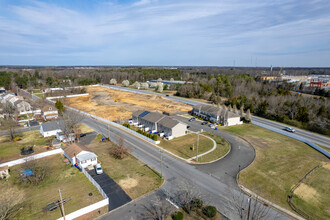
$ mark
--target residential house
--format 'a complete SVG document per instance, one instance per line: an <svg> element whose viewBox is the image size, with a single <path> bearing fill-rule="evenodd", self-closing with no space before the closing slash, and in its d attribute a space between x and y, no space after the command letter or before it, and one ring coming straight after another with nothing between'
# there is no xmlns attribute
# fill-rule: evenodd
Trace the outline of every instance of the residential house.
<svg viewBox="0 0 330 220"><path fill-rule="evenodd" d="M10 177L9 172L9 168L7 164L6 166L4 166L0 167L0 179L10 178L8 177Z"/></svg>
<svg viewBox="0 0 330 220"><path fill-rule="evenodd" d="M57 136L55 135L59 132L61 132L65 129L65 125L63 121L50 121L52 122L48 122L41 124L40 128L40 132L43 136L44 137Z"/></svg>
<svg viewBox="0 0 330 220"><path fill-rule="evenodd" d="M22 114L26 114L26 113L31 111L31 105L27 102L23 100L18 99L18 101L17 99L14 103L14 105L16 109L20 115Z"/></svg>
<svg viewBox="0 0 330 220"><path fill-rule="evenodd" d="M54 119L58 118L58 111L56 107L49 105L45 106L41 109L41 116L46 120Z"/></svg>
<svg viewBox="0 0 330 220"><path fill-rule="evenodd" d="M90 167L90 168L94 167L97 163L97 155L89 150L86 146L75 143L73 143L65 148L64 150L64 154L70 161L73 165L77 164L79 166L83 168Z"/></svg>
<svg viewBox="0 0 330 220"><path fill-rule="evenodd" d="M159 133L163 133L166 137L173 138L179 137L185 135L187 130L187 125L178 121L167 116L163 117L158 123L158 131Z"/></svg>
<svg viewBox="0 0 330 220"><path fill-rule="evenodd" d="M150 131L155 132L159 129L157 129L157 124L161 119L165 117L166 116L157 112L148 112L150 113L140 115L139 117L140 125L141 123L144 127L145 131Z"/></svg>
<svg viewBox="0 0 330 220"><path fill-rule="evenodd" d="M210 121L214 123L219 123L225 126L230 126L240 124L244 123L240 120L240 115L233 112L231 112L226 109L220 107L209 105L195 105L193 108L192 113L197 116Z"/></svg>
<svg viewBox="0 0 330 220"><path fill-rule="evenodd" d="M56 139L65 143L66 142L71 142L75 141L75 135L73 131L71 131L67 136L64 132L60 131L62 132L57 132L56 135Z"/></svg>
<svg viewBox="0 0 330 220"><path fill-rule="evenodd" d="M133 111L132 117L132 121L134 125L137 125L139 122L139 116L143 114L141 113L149 114L147 113L151 113L149 111L139 110L134 112Z"/></svg>
<svg viewBox="0 0 330 220"><path fill-rule="evenodd" d="M137 111L132 114L132 120L134 124L138 123L139 125L143 127L145 131L150 131L153 133L157 132L158 134L159 132L161 136L163 135L167 137L172 138L178 137L186 134L187 129L186 125L168 116L161 114L157 112L141 111Z"/></svg>

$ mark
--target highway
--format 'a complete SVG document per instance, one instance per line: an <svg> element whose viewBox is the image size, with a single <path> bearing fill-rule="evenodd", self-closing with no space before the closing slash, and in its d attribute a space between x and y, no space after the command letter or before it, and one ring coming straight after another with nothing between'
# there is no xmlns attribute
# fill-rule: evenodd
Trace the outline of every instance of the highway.
<svg viewBox="0 0 330 220"><path fill-rule="evenodd" d="M300 140L305 139L311 142L321 145L325 147L330 148L330 138L300 129L296 129L296 131L293 136L292 134L290 137ZM191 105L205 104L205 103L192 100L175 96L168 96L168 97L163 94L145 90L138 90L125 87L114 86L108 85L100 85L109 88L125 91L143 94L153 94L153 95L157 94L172 100L184 103ZM284 124L283 124L266 119L260 117L254 116L252 118L252 123L258 125L267 125L262 127L266 128L271 127L273 131L282 133L278 131L283 131L284 127L289 126Z"/></svg>
<svg viewBox="0 0 330 220"><path fill-rule="evenodd" d="M154 169L163 174L166 183L159 189L168 192L168 197L175 197L177 191L187 188L194 189L195 192L202 196L203 202L216 206L218 210L230 219L240 219L239 214L237 211L237 204L242 204L245 213L247 210L247 206L248 196L241 192L237 187L236 183L232 183L233 177L229 175L222 176L223 179L216 178L200 169L196 168L197 166L190 165L162 152L162 164L160 158L161 151L150 144L118 128L110 126L104 123L91 118L86 117L83 122L104 136L108 137L108 129L110 129L110 140L116 143L121 136L125 141L125 145L132 149L132 154L140 160L147 164ZM142 204L146 204L151 201L148 196L137 200L130 204L105 215L102 219L116 219L116 216L120 216L120 219L139 219L137 214L143 212L143 208ZM266 219L290 219L290 218L276 210L270 208L268 213ZM259 203L258 204L263 208L263 204ZM225 178L231 179L227 182ZM217 169L222 169L218 165Z"/></svg>

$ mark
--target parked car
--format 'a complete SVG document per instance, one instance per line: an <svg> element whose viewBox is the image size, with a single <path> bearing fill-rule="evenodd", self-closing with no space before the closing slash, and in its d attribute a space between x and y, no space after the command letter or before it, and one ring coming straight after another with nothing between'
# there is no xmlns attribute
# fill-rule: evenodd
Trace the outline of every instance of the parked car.
<svg viewBox="0 0 330 220"><path fill-rule="evenodd" d="M166 97L169 97L168 93L167 95L166 93Z"/></svg>
<svg viewBox="0 0 330 220"><path fill-rule="evenodd" d="M200 124L202 125L207 125L208 123L209 122L205 122L205 121Z"/></svg>
<svg viewBox="0 0 330 220"><path fill-rule="evenodd" d="M188 121L190 122L195 121L195 118L190 118Z"/></svg>
<svg viewBox="0 0 330 220"><path fill-rule="evenodd" d="M187 128L188 129L191 127L188 125Z"/></svg>
<svg viewBox="0 0 330 220"><path fill-rule="evenodd" d="M285 127L284 130L290 132L294 133L295 131L296 130L290 127Z"/></svg>
<svg viewBox="0 0 330 220"><path fill-rule="evenodd" d="M103 170L100 164L98 164L95 166L96 174L98 174L98 175L103 173Z"/></svg>

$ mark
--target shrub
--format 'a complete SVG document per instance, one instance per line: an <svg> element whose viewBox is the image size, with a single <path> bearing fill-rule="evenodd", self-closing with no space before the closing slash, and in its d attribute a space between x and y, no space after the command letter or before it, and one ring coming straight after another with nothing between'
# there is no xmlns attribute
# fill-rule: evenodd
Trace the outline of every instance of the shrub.
<svg viewBox="0 0 330 220"><path fill-rule="evenodd" d="M208 217L211 218L215 217L217 213L217 209L213 206L207 206L203 208L203 214Z"/></svg>
<svg viewBox="0 0 330 220"><path fill-rule="evenodd" d="M175 220L183 220L183 213L179 211L177 212L176 212L172 215L172 219Z"/></svg>
<svg viewBox="0 0 330 220"><path fill-rule="evenodd" d="M193 209L201 208L203 205L203 201L199 199L195 198L191 201L191 205Z"/></svg>

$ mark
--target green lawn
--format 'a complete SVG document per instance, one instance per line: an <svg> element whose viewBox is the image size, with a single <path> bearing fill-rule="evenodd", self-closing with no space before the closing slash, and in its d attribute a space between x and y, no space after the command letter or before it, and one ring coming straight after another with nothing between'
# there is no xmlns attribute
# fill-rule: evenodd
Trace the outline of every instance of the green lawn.
<svg viewBox="0 0 330 220"><path fill-rule="evenodd" d="M167 140L161 140L159 146L183 158L188 159L192 157L196 156L197 134L193 133L176 138L175 138L169 141ZM212 149L213 145L213 143L210 139L205 137L201 135L199 135L199 142L198 153L200 154L206 152L211 149ZM193 146L194 144L194 149L192 148Z"/></svg>
<svg viewBox="0 0 330 220"><path fill-rule="evenodd" d="M33 94L36 96L40 98L44 98L46 96L43 94L39 93L37 94Z"/></svg>
<svg viewBox="0 0 330 220"><path fill-rule="evenodd" d="M22 140L15 142L9 140L11 139L7 136L1 136L0 139L0 163L3 162L8 161L22 157L21 155L20 157L20 149L23 147L27 146L36 145L34 154L36 154L47 150L46 148L47 140L51 139L50 137L46 138L45 138L40 134L39 130L35 130L37 131L30 131L22 133L15 135L15 137L18 137Z"/></svg>
<svg viewBox="0 0 330 220"><path fill-rule="evenodd" d="M256 159L247 169L243 170L240 174L239 182L251 190L263 197L289 210L291 210L286 200L290 190L294 185L298 183L300 179L317 165L322 164L329 161L326 157L316 151L307 145L303 143L288 137L251 124L246 124L223 128L223 130L239 135L251 143L254 147L256 151ZM315 190L317 191L321 191L322 185L321 183L316 183ZM324 194L320 194L321 198L327 200L326 204L330 204L330 197L323 198ZM329 181L330 177L323 177Z"/></svg>
<svg viewBox="0 0 330 220"><path fill-rule="evenodd" d="M230 150L230 145L226 140L221 138L221 137L210 133L204 132L203 134L210 137L216 141L217 145L216 149L210 153L205 155L198 158L198 162L201 163L203 163L213 161L218 159L222 157L227 154ZM193 161L197 162L195 160L195 159Z"/></svg>
<svg viewBox="0 0 330 220"><path fill-rule="evenodd" d="M41 184L37 185L33 185L29 183L22 183L19 176L21 168L21 164L10 168L10 172L11 176L8 182L4 181L0 181L0 187L4 186L5 184L18 187L18 188L24 195L24 199L23 208L20 209L18 214L17 219L56 219L62 216L59 208L58 208L51 212L43 212L43 209L48 203L59 200L58 188L60 188L64 199L71 198L71 200L64 205L65 213L68 214L93 203L103 200L102 196L96 188L85 176L85 175L76 168L72 167L64 162L63 161L65 157L60 154L38 160L38 163L45 162L49 168L49 174ZM94 194L91 196L87 195L90 193Z"/></svg>
<svg viewBox="0 0 330 220"><path fill-rule="evenodd" d="M128 156L123 159L115 159L109 152L110 147L113 145L111 142L103 142L95 141L87 146L87 147L98 155L98 160L101 161L101 164L106 173L118 183L129 196L133 199L140 197L150 192L159 188L163 182L163 180L157 172L153 170L145 164L131 155Z"/></svg>
<svg viewBox="0 0 330 220"><path fill-rule="evenodd" d="M293 204L298 208L302 210L314 219L330 219L330 210L329 206L330 202L330 182L329 184L330 176L330 163L326 163L328 164L318 169L314 172L306 179L304 183L299 186L295 191L295 193L292 199Z"/></svg>

